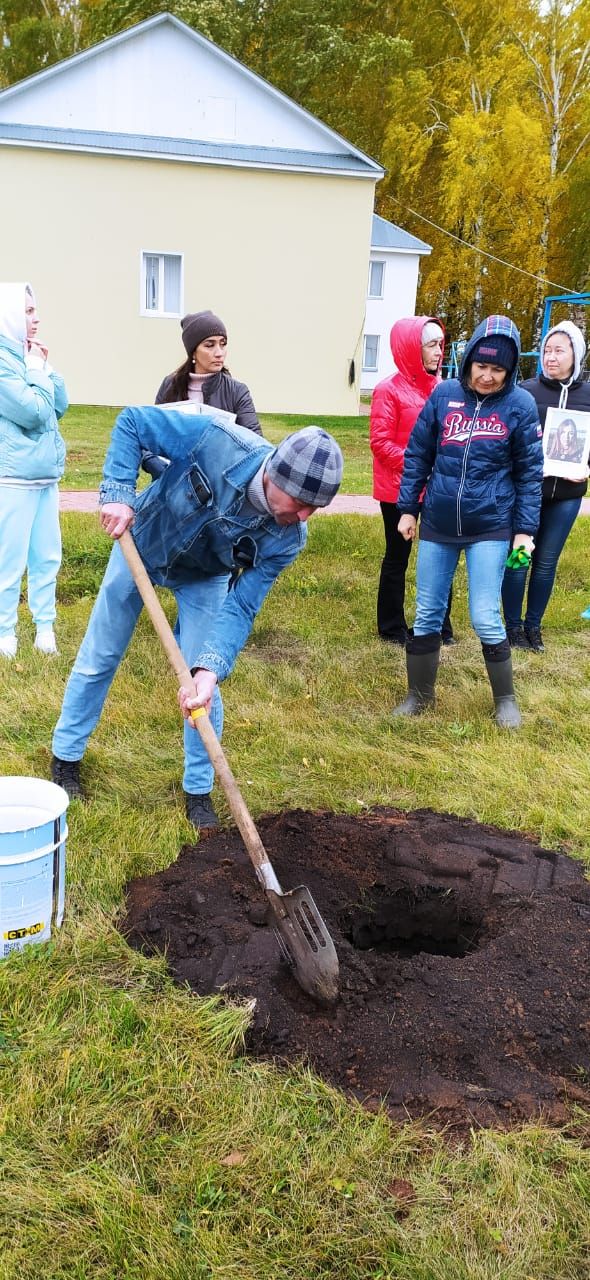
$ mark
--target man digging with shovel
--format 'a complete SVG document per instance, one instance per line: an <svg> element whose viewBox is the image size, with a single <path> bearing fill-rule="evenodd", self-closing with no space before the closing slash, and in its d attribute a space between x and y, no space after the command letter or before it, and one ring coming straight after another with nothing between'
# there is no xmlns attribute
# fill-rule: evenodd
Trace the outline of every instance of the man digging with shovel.
<svg viewBox="0 0 590 1280"><path fill-rule="evenodd" d="M223 711L218 682L228 676L249 635L253 622L278 574L294 560L306 543L308 517L335 498L342 478L343 455L333 436L313 425L287 436L277 447L249 431L207 415L193 415L157 407L125 408L116 420L106 460L100 494L102 528L116 541L132 524L134 540L152 583L172 589L178 605L181 650L194 675L195 696L182 704L185 718L193 707L207 706L215 732L221 737ZM143 603L119 546L115 545L65 692L61 713L53 737L52 777L72 798L81 796L80 763L138 619ZM184 721L185 764L183 781L187 816L199 832L219 826L211 801L213 770L199 735ZM142 453L146 449L171 460L164 474L137 497L135 489ZM234 570L242 571L228 594L228 579Z"/></svg>

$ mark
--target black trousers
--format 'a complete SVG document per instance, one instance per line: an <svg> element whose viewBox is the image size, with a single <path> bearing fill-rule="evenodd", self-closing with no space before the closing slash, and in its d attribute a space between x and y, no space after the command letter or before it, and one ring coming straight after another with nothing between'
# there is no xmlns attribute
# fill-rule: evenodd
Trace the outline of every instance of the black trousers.
<svg viewBox="0 0 590 1280"><path fill-rule="evenodd" d="M398 531L398 523L402 513L396 503L380 502L384 525L386 549L381 568L377 600L377 627L379 635L385 640L404 641L408 631L404 609L406 572L412 547L412 540L405 540ZM452 587L441 634L443 639L452 637L453 633L450 618L450 611L452 600Z"/></svg>

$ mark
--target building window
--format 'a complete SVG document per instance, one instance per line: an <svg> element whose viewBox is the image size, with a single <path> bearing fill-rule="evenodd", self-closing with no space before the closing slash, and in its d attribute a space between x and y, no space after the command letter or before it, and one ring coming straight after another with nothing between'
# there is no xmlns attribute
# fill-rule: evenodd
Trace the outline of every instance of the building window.
<svg viewBox="0 0 590 1280"><path fill-rule="evenodd" d="M141 314L164 316L180 316L182 312L182 255L174 254L143 252L141 262Z"/></svg>
<svg viewBox="0 0 590 1280"><path fill-rule="evenodd" d="M379 335L373 335L365 334L364 338L363 361L363 370L368 372L377 371L378 367L379 347Z"/></svg>
<svg viewBox="0 0 590 1280"><path fill-rule="evenodd" d="M383 298L383 286L385 262L371 261L369 268L369 275L368 296L372 298Z"/></svg>

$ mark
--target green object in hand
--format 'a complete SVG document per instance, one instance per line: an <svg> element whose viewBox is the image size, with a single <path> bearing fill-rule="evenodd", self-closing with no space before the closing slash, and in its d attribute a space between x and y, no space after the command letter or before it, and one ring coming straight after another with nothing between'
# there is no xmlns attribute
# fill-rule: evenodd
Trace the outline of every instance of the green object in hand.
<svg viewBox="0 0 590 1280"><path fill-rule="evenodd" d="M531 554L527 551L525 547L521 545L511 551L506 561L506 567L512 569L523 568L528 568L531 563Z"/></svg>

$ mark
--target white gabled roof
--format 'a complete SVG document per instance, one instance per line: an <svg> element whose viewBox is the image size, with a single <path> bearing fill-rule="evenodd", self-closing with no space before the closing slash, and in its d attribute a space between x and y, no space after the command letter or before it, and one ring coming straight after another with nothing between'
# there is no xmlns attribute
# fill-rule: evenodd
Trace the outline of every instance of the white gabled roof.
<svg viewBox="0 0 590 1280"><path fill-rule="evenodd" d="M162 158L295 169L346 174L378 180L384 172L380 165L230 55L172 15L163 12L0 92L0 145L23 145L129 154L158 155Z"/></svg>
<svg viewBox="0 0 590 1280"><path fill-rule="evenodd" d="M371 250L384 252L400 252L421 255L431 254L432 247L403 229L374 213L372 221Z"/></svg>

